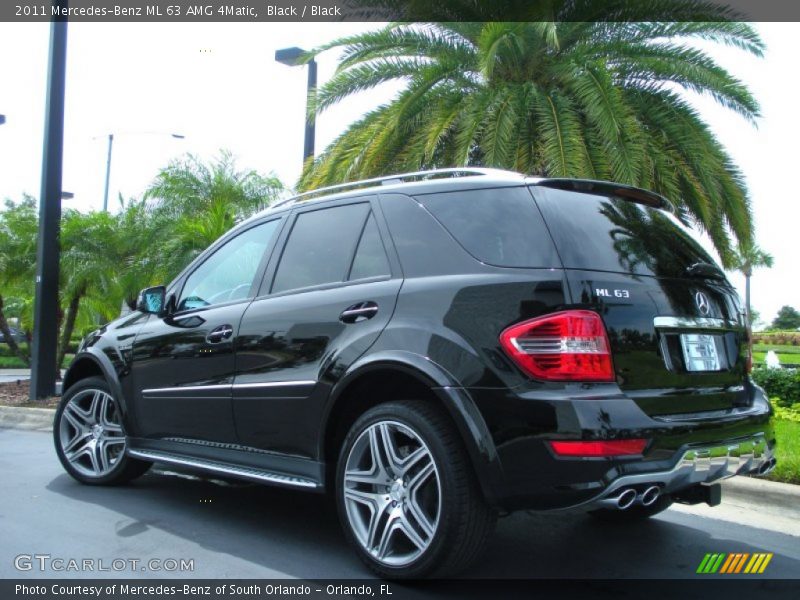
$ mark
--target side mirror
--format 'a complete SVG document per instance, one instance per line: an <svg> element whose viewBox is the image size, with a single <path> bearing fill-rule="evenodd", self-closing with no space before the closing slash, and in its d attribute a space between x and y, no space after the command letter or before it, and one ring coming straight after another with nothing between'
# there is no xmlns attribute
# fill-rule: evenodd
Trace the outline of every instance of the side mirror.
<svg viewBox="0 0 800 600"><path fill-rule="evenodd" d="M163 286L158 286L143 289L139 294L136 305L136 310L140 311L147 314L154 314L158 315L163 314L166 302L166 288Z"/></svg>

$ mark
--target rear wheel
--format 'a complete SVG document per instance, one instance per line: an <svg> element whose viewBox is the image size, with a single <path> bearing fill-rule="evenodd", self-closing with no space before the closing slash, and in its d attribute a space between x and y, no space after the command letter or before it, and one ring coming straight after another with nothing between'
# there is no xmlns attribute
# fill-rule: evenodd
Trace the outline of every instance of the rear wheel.
<svg viewBox="0 0 800 600"><path fill-rule="evenodd" d="M437 407L422 401L401 401L380 405L368 411L355 422L345 440L338 463L336 495L339 514L348 540L365 563L382 577L401 579L453 574L464 568L476 558L493 528L497 516L485 502L458 435L448 417Z"/></svg>
<svg viewBox="0 0 800 600"><path fill-rule="evenodd" d="M79 381L64 394L56 412L53 430L55 446L58 457L68 474L82 483L97 485L110 485L124 483L142 475L150 467L151 463L132 458L126 455L127 440L118 403L105 380L98 376Z"/></svg>
<svg viewBox="0 0 800 600"><path fill-rule="evenodd" d="M669 495L662 495L657 498L653 504L646 506L640 504L624 510L605 508L597 509L589 511L589 514L598 519L610 522L617 522L636 521L652 517L668 509L674 503Z"/></svg>

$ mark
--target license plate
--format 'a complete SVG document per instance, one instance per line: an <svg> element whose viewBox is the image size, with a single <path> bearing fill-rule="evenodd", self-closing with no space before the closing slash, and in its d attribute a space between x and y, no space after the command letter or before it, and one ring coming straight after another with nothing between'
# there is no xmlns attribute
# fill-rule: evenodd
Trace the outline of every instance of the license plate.
<svg viewBox="0 0 800 600"><path fill-rule="evenodd" d="M720 366L715 336L707 334L680 334L681 342L685 364L688 371L694 372L701 371L716 371L720 370Z"/></svg>

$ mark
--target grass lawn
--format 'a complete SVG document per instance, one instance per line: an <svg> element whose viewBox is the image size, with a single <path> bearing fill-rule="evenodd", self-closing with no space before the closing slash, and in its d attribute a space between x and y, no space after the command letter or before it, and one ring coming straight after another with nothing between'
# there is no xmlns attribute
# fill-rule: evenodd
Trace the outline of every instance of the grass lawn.
<svg viewBox="0 0 800 600"><path fill-rule="evenodd" d="M9 369L20 369L29 368L21 359L15 356L0 356L0 369L4 368ZM67 354L65 356L62 368L68 367L75 354Z"/></svg>
<svg viewBox="0 0 800 600"><path fill-rule="evenodd" d="M800 354L792 354L788 353L776 352L777 356L781 364L800 364ZM766 352L761 352L753 351L753 363L764 363L765 361Z"/></svg>
<svg viewBox="0 0 800 600"><path fill-rule="evenodd" d="M777 467L766 477L772 480L796 484L800 484L800 423L778 419L774 421L777 443L776 451Z"/></svg>

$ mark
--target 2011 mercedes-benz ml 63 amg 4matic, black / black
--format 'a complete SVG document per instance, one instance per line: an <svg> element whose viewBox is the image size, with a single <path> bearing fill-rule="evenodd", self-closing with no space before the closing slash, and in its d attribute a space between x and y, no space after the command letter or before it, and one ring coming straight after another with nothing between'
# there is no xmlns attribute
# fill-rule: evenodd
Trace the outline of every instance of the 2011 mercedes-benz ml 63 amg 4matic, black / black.
<svg viewBox="0 0 800 600"><path fill-rule="evenodd" d="M738 297L718 267L672 215L666 199L647 191L607 182L531 178L500 171L463 169L418 173L337 186L296 197L243 222L205 251L168 286L143 290L137 310L86 337L67 374L54 428L56 451L67 472L86 484L115 484L133 479L155 461L265 483L317 491L332 490L347 539L368 566L385 577L417 577L458 572L478 554L500 510L584 507L600 518L646 518L676 503L719 502L719 480L742 473L764 473L774 466L770 403L749 379L748 334Z"/></svg>

